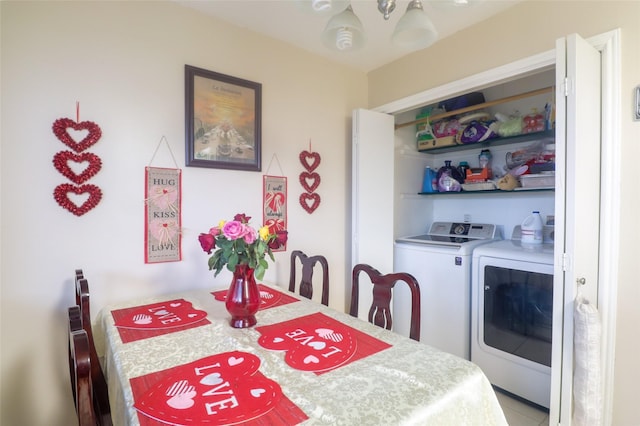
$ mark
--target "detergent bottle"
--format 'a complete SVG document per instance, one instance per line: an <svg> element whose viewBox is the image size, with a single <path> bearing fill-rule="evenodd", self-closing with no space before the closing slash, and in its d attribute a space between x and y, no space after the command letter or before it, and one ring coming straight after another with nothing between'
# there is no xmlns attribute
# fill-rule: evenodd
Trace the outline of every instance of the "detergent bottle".
<svg viewBox="0 0 640 426"><path fill-rule="evenodd" d="M436 176L436 172L432 169L430 167L426 167L424 173L423 183L422 190L423 193L429 193L438 192L437 185Z"/></svg>
<svg viewBox="0 0 640 426"><path fill-rule="evenodd" d="M543 240L543 223L539 211L533 211L531 215L524 219L521 225L521 244L542 244Z"/></svg>

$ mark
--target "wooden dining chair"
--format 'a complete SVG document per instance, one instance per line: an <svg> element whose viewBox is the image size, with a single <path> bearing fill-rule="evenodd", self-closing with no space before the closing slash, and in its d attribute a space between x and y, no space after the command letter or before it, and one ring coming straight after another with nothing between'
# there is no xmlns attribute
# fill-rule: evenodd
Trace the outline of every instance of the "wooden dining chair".
<svg viewBox="0 0 640 426"><path fill-rule="evenodd" d="M74 403L76 402L76 383L74 371L74 359L72 352L72 333L75 331L83 330L82 325L81 313L79 306L73 306L68 309L68 331L67 335L68 339L68 354L71 389L73 397Z"/></svg>
<svg viewBox="0 0 640 426"><path fill-rule="evenodd" d="M313 293L313 275L316 264L319 264L322 270L322 290L321 303L328 307L329 295L329 272L327 259L323 256L319 255L309 257L300 250L296 250L291 253L289 291L295 292L296 284L296 276L297 264L300 263L302 267L301 273L301 277L299 285L299 294L305 298L312 299Z"/></svg>
<svg viewBox="0 0 640 426"><path fill-rule="evenodd" d="M99 424L95 411L93 402L94 396L91 373L91 365L89 344L89 340L86 332L82 328L80 313L80 309L77 305L68 309L69 322L68 326L69 370L73 399L79 426L95 426Z"/></svg>
<svg viewBox="0 0 640 426"><path fill-rule="evenodd" d="M100 419L102 425L111 424L111 412L109 400L107 383L96 351L93 335L90 308L90 295L88 282L81 269L75 269L75 278L76 303L80 310L82 328L86 333L88 338L91 364L91 372L94 397L94 402L96 414Z"/></svg>
<svg viewBox="0 0 640 426"><path fill-rule="evenodd" d="M420 305L420 293L418 281L411 274L400 272L383 275L378 270L367 264L358 264L354 266L352 273L352 290L350 310L350 316L358 317L359 290L360 286L359 281L360 272L365 272L369 277L373 285L373 301L368 314L368 321L387 330L392 330L392 317L390 304L392 299L392 289L398 281L402 281L407 284L411 292L411 305L410 338L417 341L420 341L420 320L421 316Z"/></svg>

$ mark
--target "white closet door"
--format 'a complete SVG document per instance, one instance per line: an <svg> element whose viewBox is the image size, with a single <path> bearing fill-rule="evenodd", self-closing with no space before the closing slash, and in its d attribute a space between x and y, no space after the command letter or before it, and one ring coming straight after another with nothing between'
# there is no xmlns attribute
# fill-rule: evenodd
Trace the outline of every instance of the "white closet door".
<svg viewBox="0 0 640 426"><path fill-rule="evenodd" d="M571 425L573 354L573 304L578 291L597 307L598 279L600 200L601 97L601 59L600 52L576 34L557 41L557 69L556 162L557 166L556 187L556 235L564 235L564 239L555 240L556 278L563 277L565 283L555 283L554 300L556 307L564 307L564 312L557 308L553 324L563 324L554 328L553 342L563 342L562 346L554 344L552 359L552 388L550 417L552 421L559 416L562 424ZM560 400L560 414L556 411Z"/></svg>
<svg viewBox="0 0 640 426"><path fill-rule="evenodd" d="M352 259L351 270L357 263L367 263L384 274L393 272L393 227L394 149L394 116L362 109L353 110L352 159ZM371 290L359 294L359 317L366 319L368 308L372 302Z"/></svg>

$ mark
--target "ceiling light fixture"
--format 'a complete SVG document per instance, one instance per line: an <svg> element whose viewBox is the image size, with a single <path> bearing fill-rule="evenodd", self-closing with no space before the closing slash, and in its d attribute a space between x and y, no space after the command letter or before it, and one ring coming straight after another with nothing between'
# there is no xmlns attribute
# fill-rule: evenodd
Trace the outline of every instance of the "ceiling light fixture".
<svg viewBox="0 0 640 426"><path fill-rule="evenodd" d="M400 47L412 49L422 49L427 47L434 43L437 39L438 35L436 28L424 11L420 0L412 0L408 5L405 15L398 22L392 35L392 42L396 45Z"/></svg>
<svg viewBox="0 0 640 426"><path fill-rule="evenodd" d="M353 11L350 4L344 11L339 14L332 17L327 24L322 34L322 41L328 47L335 50L344 51L352 51L357 50L363 47L366 41L363 27L360 21Z"/></svg>
<svg viewBox="0 0 640 426"><path fill-rule="evenodd" d="M327 14L329 10L333 14L322 33L321 38L325 46L333 50L342 51L353 51L363 48L366 42L366 38L361 21L355 14L349 1L339 0L302 0L298 3L306 10L319 14ZM410 0L405 13L398 22L390 40L397 46L406 49L423 49L434 43L438 39L438 34L434 25L425 13L420 0ZM377 0L378 10L382 13L385 20L389 20L391 13L396 9L396 0ZM446 0L459 2L468 0Z"/></svg>
<svg viewBox="0 0 640 426"><path fill-rule="evenodd" d="M385 20L389 19L390 15L395 9L396 4L395 0L378 0L378 9L383 15Z"/></svg>
<svg viewBox="0 0 640 426"><path fill-rule="evenodd" d="M331 16L339 13L345 10L350 4L350 0L304 0L297 2L298 7L305 12L325 16Z"/></svg>

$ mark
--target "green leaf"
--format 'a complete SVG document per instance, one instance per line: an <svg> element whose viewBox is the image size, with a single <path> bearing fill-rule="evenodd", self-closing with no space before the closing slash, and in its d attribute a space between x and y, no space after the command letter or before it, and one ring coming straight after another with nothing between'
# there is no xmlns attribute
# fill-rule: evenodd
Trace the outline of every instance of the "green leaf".
<svg viewBox="0 0 640 426"><path fill-rule="evenodd" d="M264 276L265 272L265 268L260 264L255 268L254 275L258 280L262 280Z"/></svg>
<svg viewBox="0 0 640 426"><path fill-rule="evenodd" d="M233 253L229 256L228 263L228 268L230 271L234 271L236 266L239 262L238 261L238 255L237 253Z"/></svg>

